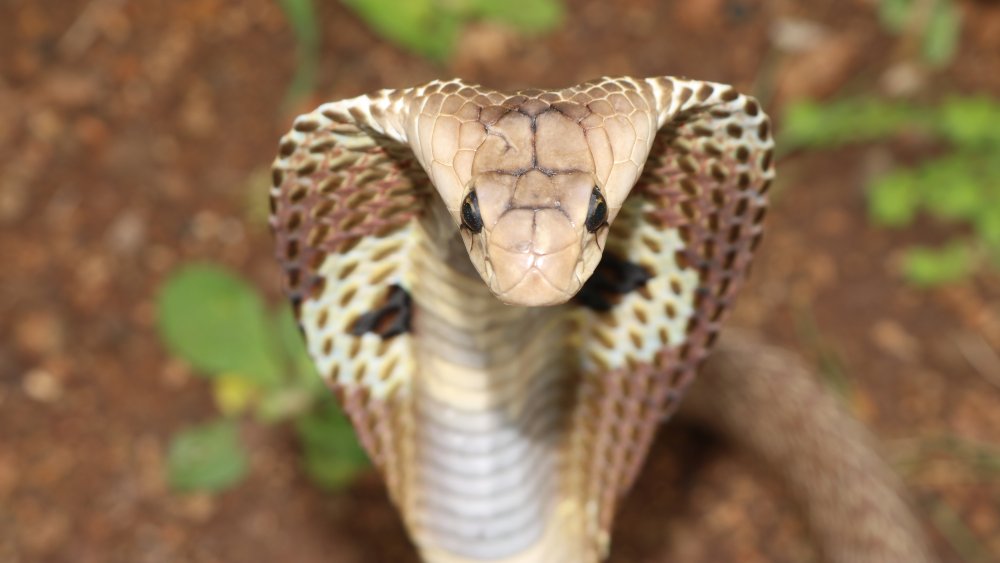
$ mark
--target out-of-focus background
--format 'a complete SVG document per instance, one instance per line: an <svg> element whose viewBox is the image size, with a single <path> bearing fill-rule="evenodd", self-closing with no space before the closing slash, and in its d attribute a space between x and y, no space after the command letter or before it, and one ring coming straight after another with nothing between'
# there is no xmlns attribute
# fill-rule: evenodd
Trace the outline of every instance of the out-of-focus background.
<svg viewBox="0 0 1000 563"><path fill-rule="evenodd" d="M284 304L266 221L269 162L292 117L326 100L455 76L497 88L560 87L602 75L677 75L726 82L757 95L776 120L780 155L765 243L732 321L802 354L844 404L882 438L888 458L907 482L927 532L944 561L1000 561L1000 2L981 0L701 0L693 1L279 0L4 0L0 13L0 562L376 562L416 560L385 492L304 360ZM816 561L797 515L772 477L726 445L681 424L666 427L615 527L612 562Z"/></svg>

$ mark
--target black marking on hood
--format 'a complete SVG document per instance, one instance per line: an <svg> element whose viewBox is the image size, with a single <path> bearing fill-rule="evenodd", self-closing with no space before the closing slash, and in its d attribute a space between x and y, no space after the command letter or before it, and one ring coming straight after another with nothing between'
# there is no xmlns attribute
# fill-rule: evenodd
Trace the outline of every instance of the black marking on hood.
<svg viewBox="0 0 1000 563"><path fill-rule="evenodd" d="M648 281L654 277L647 269L637 264L620 258L609 252L605 252L594 272L574 298L576 303L596 311L605 312L610 310L621 301L621 297L644 286Z"/></svg>
<svg viewBox="0 0 1000 563"><path fill-rule="evenodd" d="M361 336L366 333L371 332L377 334L384 340L391 338L410 331L413 311L413 304L412 299L408 292L399 285L391 285L389 289L384 304L360 316L352 325L351 333L356 336Z"/></svg>

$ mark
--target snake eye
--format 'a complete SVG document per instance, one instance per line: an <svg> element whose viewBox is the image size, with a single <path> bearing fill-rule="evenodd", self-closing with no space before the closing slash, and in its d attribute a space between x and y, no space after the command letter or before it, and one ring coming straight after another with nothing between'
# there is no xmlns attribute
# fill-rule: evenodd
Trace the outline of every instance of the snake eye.
<svg viewBox="0 0 1000 563"><path fill-rule="evenodd" d="M596 185L592 191L587 218L585 224L588 231L592 233L605 224L608 216L608 209L605 199Z"/></svg>
<svg viewBox="0 0 1000 563"><path fill-rule="evenodd" d="M472 232L477 233L481 232L483 226L483 222L478 203L478 198L475 191L470 191L466 196L462 204L461 211L461 218L462 224Z"/></svg>

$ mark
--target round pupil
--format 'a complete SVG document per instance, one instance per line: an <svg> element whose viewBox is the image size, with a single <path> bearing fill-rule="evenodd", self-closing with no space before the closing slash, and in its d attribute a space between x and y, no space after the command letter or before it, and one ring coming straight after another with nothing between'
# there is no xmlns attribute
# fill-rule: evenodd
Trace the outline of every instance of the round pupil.
<svg viewBox="0 0 1000 563"><path fill-rule="evenodd" d="M463 224L471 231L478 234L483 228L483 223L478 204L478 199L474 191L468 194L463 202L461 210L461 216Z"/></svg>
<svg viewBox="0 0 1000 563"><path fill-rule="evenodd" d="M605 223L607 216L607 207L605 199L596 186L595 186L592 192L591 199L588 212L588 216L586 220L586 226L589 232L594 232Z"/></svg>

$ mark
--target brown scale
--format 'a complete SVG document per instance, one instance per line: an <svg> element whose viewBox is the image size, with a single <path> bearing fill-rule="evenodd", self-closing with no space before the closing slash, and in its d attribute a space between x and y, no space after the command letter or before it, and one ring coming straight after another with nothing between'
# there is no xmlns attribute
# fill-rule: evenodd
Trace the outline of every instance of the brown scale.
<svg viewBox="0 0 1000 563"><path fill-rule="evenodd" d="M419 214L427 183L426 177L407 148L386 142L357 150L338 145L327 133L333 129L318 132L315 123L295 128L308 135L302 146L310 147L307 151L298 150L299 144L287 139L280 147L280 154L291 157L291 165L275 166L272 172L273 182L279 189L279 195L271 198L272 215L270 221L286 276L286 290L296 310L303 299L321 291L326 282L317 272L327 254L348 252L362 237L389 233L403 226Z"/></svg>

